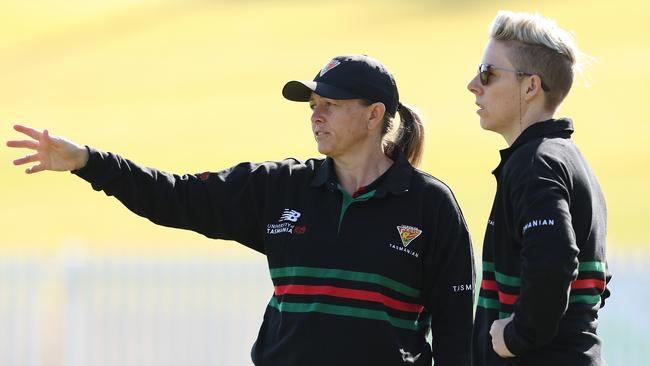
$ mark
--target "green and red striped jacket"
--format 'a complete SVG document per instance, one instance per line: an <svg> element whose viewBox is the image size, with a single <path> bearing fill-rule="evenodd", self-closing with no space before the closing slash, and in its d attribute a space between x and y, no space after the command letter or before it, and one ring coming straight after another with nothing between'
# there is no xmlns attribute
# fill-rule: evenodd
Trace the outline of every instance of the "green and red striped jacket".
<svg viewBox="0 0 650 366"><path fill-rule="evenodd" d="M383 176L353 195L339 188L331 159L311 159L305 162L289 159L279 162L243 163L221 172L179 176L141 167L119 156L90 149L88 165L75 173L92 183L93 187L117 198L131 210L158 224L192 230L213 238L235 240L266 256L274 286L252 354L254 364L264 366L399 365L438 366L470 366L474 276L472 248L464 218L450 189L437 179L413 168L401 153L394 156L394 164ZM223 301L234 301L225 293Z"/></svg>
<svg viewBox="0 0 650 366"><path fill-rule="evenodd" d="M601 339L596 335L598 312L609 295L607 284L611 277L608 272L605 258L607 214L604 197L595 177L576 146L569 138L574 129L569 119L538 122L527 128L509 148L501 151L501 162L494 172L497 182L497 190L486 230L483 247L482 278L475 320L473 349L474 365L483 366L512 365L597 366L605 364L601 355ZM513 320L504 329L504 340L507 347L516 357L506 361L493 351L490 329L495 320L512 316Z"/></svg>

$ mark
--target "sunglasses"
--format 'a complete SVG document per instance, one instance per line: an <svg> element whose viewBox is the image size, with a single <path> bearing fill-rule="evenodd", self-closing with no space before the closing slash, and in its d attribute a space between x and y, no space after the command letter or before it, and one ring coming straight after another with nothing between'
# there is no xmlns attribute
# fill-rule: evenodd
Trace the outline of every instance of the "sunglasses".
<svg viewBox="0 0 650 366"><path fill-rule="evenodd" d="M533 74L517 70L499 67L489 64L484 63L479 65L478 71L479 77L481 84L485 86L489 84L489 79L491 74L491 70L497 70L516 73L518 77L528 76L532 76ZM547 92L550 90L546 84L541 80L541 85L543 90Z"/></svg>

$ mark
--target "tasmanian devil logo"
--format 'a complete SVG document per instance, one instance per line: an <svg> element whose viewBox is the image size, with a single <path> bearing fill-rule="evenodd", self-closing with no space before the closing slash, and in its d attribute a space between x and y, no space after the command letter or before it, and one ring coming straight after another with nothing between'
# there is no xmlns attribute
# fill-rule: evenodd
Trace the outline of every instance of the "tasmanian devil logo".
<svg viewBox="0 0 650 366"><path fill-rule="evenodd" d="M326 73L335 67L339 65L340 65L341 62L337 60L333 59L326 65L322 68L319 75L321 77Z"/></svg>
<svg viewBox="0 0 650 366"><path fill-rule="evenodd" d="M411 226L401 225L396 227L399 233L403 246L406 247L415 239L422 233L422 230Z"/></svg>

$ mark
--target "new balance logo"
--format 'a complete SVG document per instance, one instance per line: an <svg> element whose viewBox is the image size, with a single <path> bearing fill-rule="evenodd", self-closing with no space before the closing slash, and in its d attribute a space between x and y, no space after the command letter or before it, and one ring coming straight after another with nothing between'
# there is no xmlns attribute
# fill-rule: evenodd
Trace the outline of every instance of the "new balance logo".
<svg viewBox="0 0 650 366"><path fill-rule="evenodd" d="M301 215L301 213L297 211L289 209L285 209L283 213L280 218L279 222L281 222L286 221L297 222Z"/></svg>
<svg viewBox="0 0 650 366"><path fill-rule="evenodd" d="M405 362L410 363L415 363L417 360L421 355L421 353L418 354L414 356L409 352L407 352L400 348L399 350L402 356L402 360Z"/></svg>
<svg viewBox="0 0 650 366"><path fill-rule="evenodd" d="M307 231L307 226L299 226L295 224L299 219L301 217L301 213L295 210L285 208L277 223L273 223L267 224L267 234L272 235L286 234L297 235L304 235Z"/></svg>

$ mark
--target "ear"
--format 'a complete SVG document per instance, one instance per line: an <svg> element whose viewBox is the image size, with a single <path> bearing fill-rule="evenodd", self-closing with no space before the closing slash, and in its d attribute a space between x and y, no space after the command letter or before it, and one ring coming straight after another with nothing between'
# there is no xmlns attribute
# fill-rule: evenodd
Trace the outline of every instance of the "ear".
<svg viewBox="0 0 650 366"><path fill-rule="evenodd" d="M528 77L526 81L525 80L523 84L524 94L524 100L529 101L535 98L543 95L541 85L541 78L537 75L533 74Z"/></svg>
<svg viewBox="0 0 650 366"><path fill-rule="evenodd" d="M367 126L370 131L378 127L381 128L383 121L386 109L385 105L380 102L376 102L369 106Z"/></svg>

